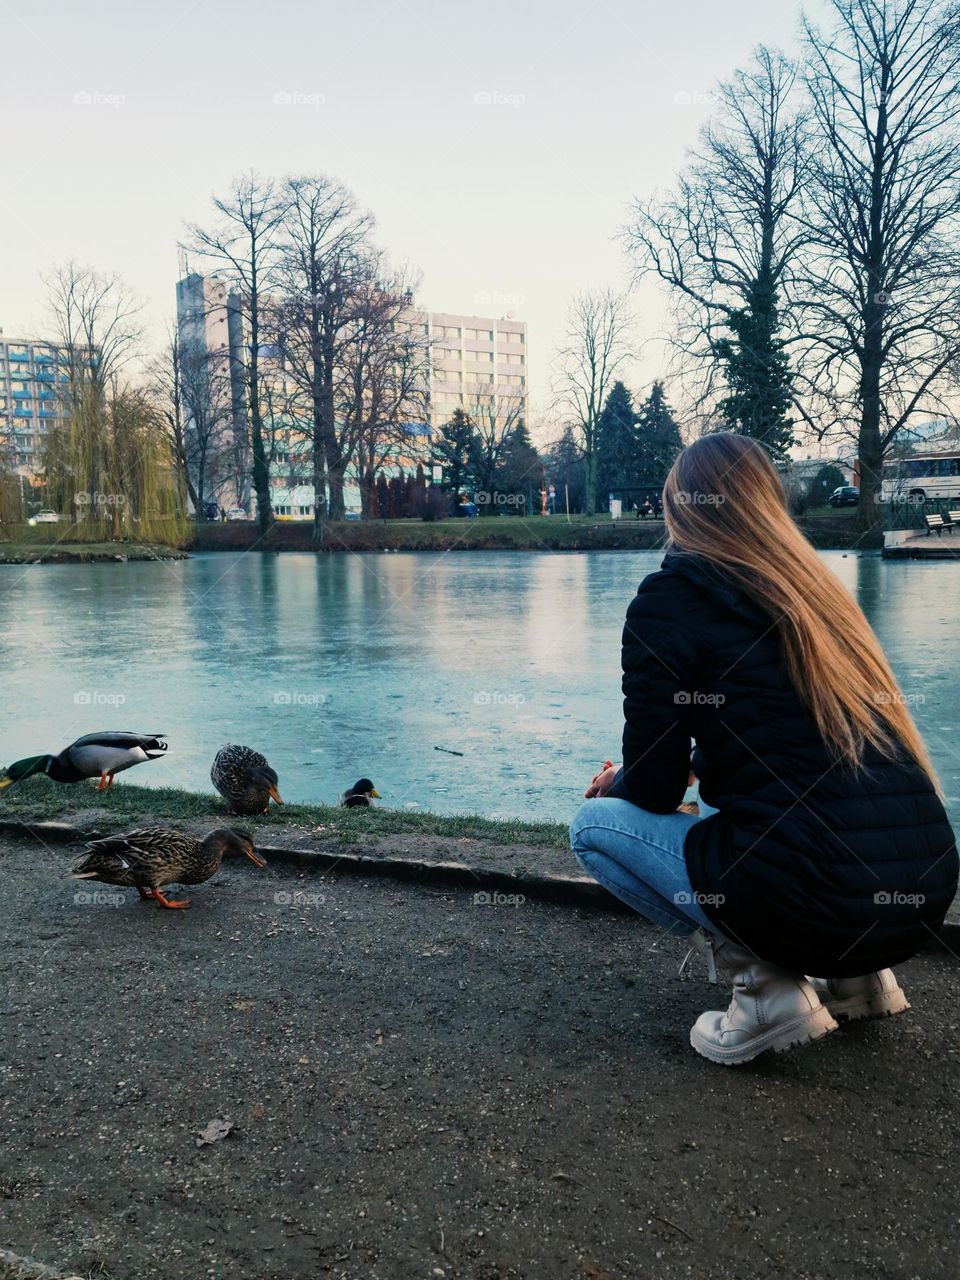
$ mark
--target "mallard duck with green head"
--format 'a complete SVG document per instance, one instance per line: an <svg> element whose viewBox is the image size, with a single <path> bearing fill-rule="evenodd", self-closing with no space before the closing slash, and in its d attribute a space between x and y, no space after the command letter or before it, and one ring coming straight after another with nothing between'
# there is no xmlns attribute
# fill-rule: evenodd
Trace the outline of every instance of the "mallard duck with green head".
<svg viewBox="0 0 960 1280"><path fill-rule="evenodd" d="M341 806L350 808L369 807L374 807L374 802L381 797L370 778L361 778L341 796L340 801Z"/></svg>
<svg viewBox="0 0 960 1280"><path fill-rule="evenodd" d="M268 811L270 800L282 806L283 802L278 790L278 775L263 755L250 747L238 744L225 744L218 752L211 768L211 779L216 789L228 802L232 813L245 815L264 814Z"/></svg>
<svg viewBox="0 0 960 1280"><path fill-rule="evenodd" d="M140 829L90 842L86 847L86 857L70 872L73 879L90 879L113 885L135 887L142 899L154 901L159 908L184 909L191 905L188 899L168 899L162 891L169 884L200 884L210 879L219 868L224 856L246 856L258 867L266 866L265 860L255 852L252 836L248 832L230 828L216 828L200 841L177 831L158 827Z"/></svg>
<svg viewBox="0 0 960 1280"><path fill-rule="evenodd" d="M99 791L112 787L116 774L141 763L160 758L167 749L165 734L139 734L122 731L102 731L83 736L57 754L47 754L24 758L9 765L0 778L0 790L28 777L42 774L59 783L76 783L99 777Z"/></svg>

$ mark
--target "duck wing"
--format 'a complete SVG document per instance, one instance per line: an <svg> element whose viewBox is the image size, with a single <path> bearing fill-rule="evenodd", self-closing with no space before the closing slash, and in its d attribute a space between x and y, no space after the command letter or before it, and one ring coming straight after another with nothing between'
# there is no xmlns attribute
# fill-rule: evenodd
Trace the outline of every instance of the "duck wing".
<svg viewBox="0 0 960 1280"><path fill-rule="evenodd" d="M96 873L126 874L131 882L143 878L149 878L151 872L161 868L169 868L183 861L191 852L196 843L179 833L162 828L145 828L89 842L86 847L86 858L73 869L73 875Z"/></svg>
<svg viewBox="0 0 960 1280"><path fill-rule="evenodd" d="M226 744L218 751L211 768L211 780L219 792L229 799L244 794L251 784L250 776L251 772L270 768L266 757L252 748L238 744Z"/></svg>
<svg viewBox="0 0 960 1280"><path fill-rule="evenodd" d="M95 777L106 771L119 772L136 764L159 758L168 748L162 736L106 731L86 735L78 739L57 758L82 777Z"/></svg>
<svg viewBox="0 0 960 1280"><path fill-rule="evenodd" d="M138 748L147 753L153 752L160 753L167 751L166 734L162 733L152 734L141 734L125 731L101 731L81 736L66 751L71 754L76 748L97 747L116 748L128 750Z"/></svg>

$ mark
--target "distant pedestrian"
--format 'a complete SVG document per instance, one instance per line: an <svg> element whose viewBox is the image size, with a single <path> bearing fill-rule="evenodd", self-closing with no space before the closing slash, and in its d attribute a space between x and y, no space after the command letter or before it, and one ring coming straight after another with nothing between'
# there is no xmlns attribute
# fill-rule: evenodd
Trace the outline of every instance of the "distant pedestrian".
<svg viewBox="0 0 960 1280"><path fill-rule="evenodd" d="M622 648L625 719L622 765L601 768L571 826L572 847L581 865L612 893L675 934L688 935L734 983L729 1009L704 1013L689 1033L693 1048L714 1062L733 1064L819 1038L836 1029L836 1019L879 1018L910 1008L891 967L910 958L936 934L958 888L958 852L929 757L878 641L858 606L789 518L779 476L759 443L727 432L704 436L681 453L663 488L670 548L660 571L645 578L628 610ZM688 784L691 739L696 743L692 768L701 781L699 815L677 812Z"/></svg>

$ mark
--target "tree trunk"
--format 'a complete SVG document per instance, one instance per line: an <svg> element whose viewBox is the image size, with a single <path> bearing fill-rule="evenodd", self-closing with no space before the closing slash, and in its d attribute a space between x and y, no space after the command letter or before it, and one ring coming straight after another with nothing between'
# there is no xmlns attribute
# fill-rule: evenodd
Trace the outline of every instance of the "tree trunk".
<svg viewBox="0 0 960 1280"><path fill-rule="evenodd" d="M862 534L876 536L880 532L882 523L879 502L883 460L882 450L880 378L882 365L882 354L880 348L880 327L878 323L869 331L862 360L861 403L861 418L858 441L860 498L857 515L857 525Z"/></svg>
<svg viewBox="0 0 960 1280"><path fill-rule="evenodd" d="M593 517L597 512L596 490L597 484L597 458L595 441L591 440L586 450L585 467L586 492L585 499L586 514Z"/></svg>
<svg viewBox="0 0 960 1280"><path fill-rule="evenodd" d="M374 480L371 466L364 466L360 475L360 490L361 518L365 520L369 519L374 511L375 504Z"/></svg>
<svg viewBox="0 0 960 1280"><path fill-rule="evenodd" d="M327 506L326 497L326 468L323 441L319 431L315 426L314 434L312 479L314 494L314 520L313 541L318 542L323 541L323 524L326 517Z"/></svg>
<svg viewBox="0 0 960 1280"><path fill-rule="evenodd" d="M345 519L344 480L342 463L338 461L335 465L331 466L328 474L329 494L329 517L332 521Z"/></svg>
<svg viewBox="0 0 960 1280"><path fill-rule="evenodd" d="M262 416L260 407L258 358L259 326L257 311L259 303L255 293L251 300L250 406L251 418L252 460L253 485L257 500L260 532L266 533L274 522L270 492L269 467L264 446Z"/></svg>

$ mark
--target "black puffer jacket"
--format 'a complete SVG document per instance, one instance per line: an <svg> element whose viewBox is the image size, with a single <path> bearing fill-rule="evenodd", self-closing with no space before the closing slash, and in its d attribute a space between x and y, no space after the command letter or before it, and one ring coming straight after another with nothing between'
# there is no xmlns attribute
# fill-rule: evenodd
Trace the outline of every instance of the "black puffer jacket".
<svg viewBox="0 0 960 1280"><path fill-rule="evenodd" d="M691 738L697 743L693 763L705 802L721 812L691 827L684 850L692 886L707 899L702 907L719 928L763 957L794 971L829 976L854 976L895 964L916 953L940 924L957 889L958 861L954 836L940 801L924 773L908 758L887 760L872 752L855 774L830 752L787 677L773 621L714 565L692 557L668 553L661 571L645 578L629 608L623 637L624 771L615 793L646 809L667 814L681 802L687 781Z"/></svg>

